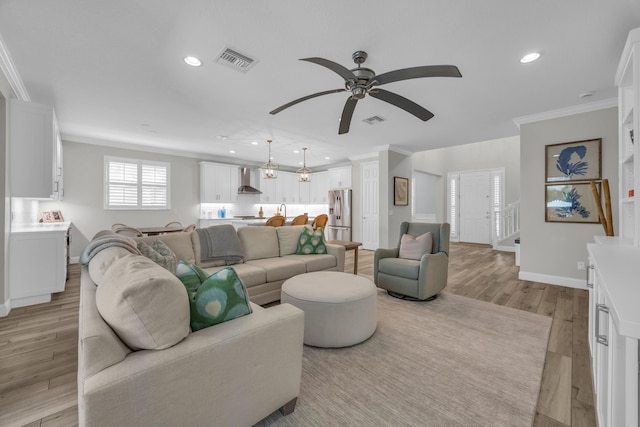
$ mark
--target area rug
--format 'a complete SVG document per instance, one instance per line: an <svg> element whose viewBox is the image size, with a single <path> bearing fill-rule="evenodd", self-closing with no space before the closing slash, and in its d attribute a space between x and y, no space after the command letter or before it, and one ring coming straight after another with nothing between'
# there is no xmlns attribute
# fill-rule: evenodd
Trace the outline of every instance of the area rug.
<svg viewBox="0 0 640 427"><path fill-rule="evenodd" d="M295 412L285 417L276 412L260 422L259 426L531 426L534 420L551 321L548 317L445 293L432 302L414 302L392 298L379 289L378 302L378 328L370 339L358 345L340 349L304 347L301 388Z"/></svg>

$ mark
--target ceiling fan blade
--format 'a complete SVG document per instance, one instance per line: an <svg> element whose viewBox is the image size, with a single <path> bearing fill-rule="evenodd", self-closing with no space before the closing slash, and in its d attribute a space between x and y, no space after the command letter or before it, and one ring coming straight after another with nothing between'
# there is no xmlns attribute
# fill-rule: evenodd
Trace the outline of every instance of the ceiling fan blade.
<svg viewBox="0 0 640 427"><path fill-rule="evenodd" d="M349 97L346 102L343 111L340 121L339 130L338 134L343 134L348 133L350 126L351 121L354 110L358 101L359 100L352 97Z"/></svg>
<svg viewBox="0 0 640 427"><path fill-rule="evenodd" d="M299 60L311 62L325 67L333 71L341 76L346 81L353 80L357 80L356 76L350 70L343 66L339 64L329 60L322 58L314 57L309 58L303 58Z"/></svg>
<svg viewBox="0 0 640 427"><path fill-rule="evenodd" d="M327 94L337 93L346 91L346 89L336 89L320 92L303 97L290 102L279 107L271 111L270 114L274 115L285 109L303 101Z"/></svg>
<svg viewBox="0 0 640 427"><path fill-rule="evenodd" d="M369 94L374 97L398 107L412 114L425 122L435 116L434 114L412 101L397 94L381 89L377 88L370 91Z"/></svg>
<svg viewBox="0 0 640 427"><path fill-rule="evenodd" d="M378 81L377 85L381 85L397 81L417 78L432 77L463 77L457 67L452 65L434 65L432 66L423 66L401 69L381 74L374 77L374 80Z"/></svg>

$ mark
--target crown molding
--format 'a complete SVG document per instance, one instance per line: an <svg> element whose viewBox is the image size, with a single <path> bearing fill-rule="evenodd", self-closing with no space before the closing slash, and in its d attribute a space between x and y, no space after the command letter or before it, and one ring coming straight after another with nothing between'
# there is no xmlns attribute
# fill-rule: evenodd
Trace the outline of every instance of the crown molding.
<svg viewBox="0 0 640 427"><path fill-rule="evenodd" d="M386 151L391 151L408 156L410 156L414 154L414 152L407 151L390 144L386 145L385 145L374 147L374 151L375 150L379 152Z"/></svg>
<svg viewBox="0 0 640 427"><path fill-rule="evenodd" d="M607 99L580 105L539 113L526 116L517 117L512 119L519 128L523 124L531 123L546 120L572 115L594 111L618 106L618 99L616 98Z"/></svg>
<svg viewBox="0 0 640 427"><path fill-rule="evenodd" d="M1 35L0 36L0 71L2 71L6 77L14 93L18 100L27 101L31 101L30 97L23 83L21 78Z"/></svg>

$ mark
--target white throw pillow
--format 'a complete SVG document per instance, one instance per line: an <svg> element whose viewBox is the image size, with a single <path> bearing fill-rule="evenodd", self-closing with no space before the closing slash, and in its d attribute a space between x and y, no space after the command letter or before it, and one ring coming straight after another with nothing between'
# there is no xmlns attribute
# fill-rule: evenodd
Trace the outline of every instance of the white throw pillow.
<svg viewBox="0 0 640 427"><path fill-rule="evenodd" d="M163 349L175 345L189 334L190 312L188 297L185 287L177 277L151 260L143 256L131 254L116 260L107 271L103 282L96 290L96 305L99 313L125 344L133 350L146 349Z"/></svg>
<svg viewBox="0 0 640 427"><path fill-rule="evenodd" d="M88 265L89 274L91 278L96 285L102 284L106 273L112 264L117 260L132 253L130 251L121 247L113 246L102 250L95 255L91 260Z"/></svg>
<svg viewBox="0 0 640 427"><path fill-rule="evenodd" d="M406 259L420 260L423 254L429 254L432 250L433 239L431 233L428 232L418 236L414 236L407 234L403 234L401 241L399 252L399 257Z"/></svg>

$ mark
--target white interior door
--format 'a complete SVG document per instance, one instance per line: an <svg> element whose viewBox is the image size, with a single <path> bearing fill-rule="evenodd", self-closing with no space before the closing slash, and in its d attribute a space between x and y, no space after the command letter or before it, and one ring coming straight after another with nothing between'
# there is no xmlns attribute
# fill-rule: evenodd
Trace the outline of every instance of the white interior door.
<svg viewBox="0 0 640 427"><path fill-rule="evenodd" d="M378 225L379 217L378 209L379 203L379 178L378 176L379 166L378 162L371 162L367 163L363 163L361 167L362 187L362 199L361 203L362 209L362 249L374 250L378 248L379 242L379 229Z"/></svg>
<svg viewBox="0 0 640 427"><path fill-rule="evenodd" d="M491 175L491 171L481 171L479 172L470 172L460 173L460 195L459 199L460 209L460 241L465 242L485 244L491 244L491 238Z"/></svg>

